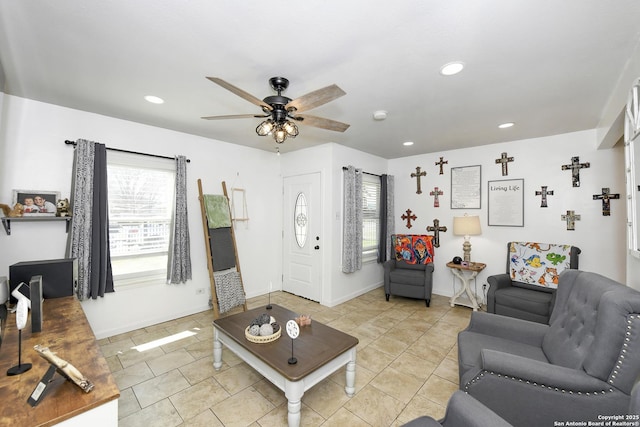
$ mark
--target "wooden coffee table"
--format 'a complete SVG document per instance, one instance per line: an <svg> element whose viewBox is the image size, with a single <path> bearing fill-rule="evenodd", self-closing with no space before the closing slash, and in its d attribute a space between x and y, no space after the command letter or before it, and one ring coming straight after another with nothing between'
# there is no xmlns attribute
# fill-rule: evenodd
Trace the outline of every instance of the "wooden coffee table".
<svg viewBox="0 0 640 427"><path fill-rule="evenodd" d="M283 328L288 320L294 319L298 314L273 303L271 311L261 307L213 321L214 332L213 351L215 369L219 370L222 365L222 345L233 351L236 355L284 392L288 402L288 426L300 426L301 399L305 391L346 365L346 381L345 392L351 398L355 393L355 370L357 338L315 321L310 325L301 327L299 336L293 343L294 356L297 360L297 364L289 364L288 360L292 355L292 343L284 328L280 338L273 342L260 344L248 341L245 337L245 330L252 320L264 312L275 318L279 325Z"/></svg>

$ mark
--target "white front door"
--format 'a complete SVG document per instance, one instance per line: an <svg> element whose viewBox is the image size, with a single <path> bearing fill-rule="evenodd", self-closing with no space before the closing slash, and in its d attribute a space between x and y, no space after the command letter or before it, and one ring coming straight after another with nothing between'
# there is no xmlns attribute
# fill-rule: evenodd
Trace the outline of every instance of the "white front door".
<svg viewBox="0 0 640 427"><path fill-rule="evenodd" d="M321 196L320 191L321 185L320 172L288 177L283 178L284 197L283 220L283 290L314 301L320 301L321 291L322 242L321 237Z"/></svg>

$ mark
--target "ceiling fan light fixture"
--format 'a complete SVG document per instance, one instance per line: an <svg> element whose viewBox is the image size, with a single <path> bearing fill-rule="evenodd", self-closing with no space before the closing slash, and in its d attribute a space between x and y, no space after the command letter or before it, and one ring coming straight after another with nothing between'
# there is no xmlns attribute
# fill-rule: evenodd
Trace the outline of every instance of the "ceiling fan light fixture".
<svg viewBox="0 0 640 427"><path fill-rule="evenodd" d="M256 133L260 136L265 136L270 134L273 130L274 126L274 122L270 119L264 121L258 125L256 129Z"/></svg>
<svg viewBox="0 0 640 427"><path fill-rule="evenodd" d="M286 132L288 137L294 138L298 135L299 131L299 130L296 124L292 122L287 120L283 125L283 128Z"/></svg>
<svg viewBox="0 0 640 427"><path fill-rule="evenodd" d="M285 141L287 137L287 133L283 128L279 126L273 133L274 138L276 143L281 144Z"/></svg>

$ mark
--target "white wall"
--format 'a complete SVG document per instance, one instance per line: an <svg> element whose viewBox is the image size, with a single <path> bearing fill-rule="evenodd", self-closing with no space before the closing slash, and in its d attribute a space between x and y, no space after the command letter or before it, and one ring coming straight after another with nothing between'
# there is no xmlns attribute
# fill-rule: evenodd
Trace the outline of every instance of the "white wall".
<svg viewBox="0 0 640 427"><path fill-rule="evenodd" d="M83 302L83 307L95 334L99 338L172 319L208 309L210 289L196 181L201 177L205 193L222 194L222 180L246 189L249 221L236 227L236 237L245 288L248 298L268 292L269 281L278 282L281 275L281 227L281 186L279 161L275 153L243 147L214 140L65 108L12 96L4 95L4 117L0 145L0 202L11 204L12 189L26 189L60 191L63 198L70 195L73 148L64 144L64 140L83 138L104 143L109 147L170 156L182 154L191 159L188 168L189 217L193 279L182 285L167 285L162 283L136 288L119 289L103 298ZM0 276L9 275L9 265L21 261L64 258L67 236L63 222L31 223L13 223L11 237L0 231ZM197 288L206 288L205 295L196 295Z"/></svg>
<svg viewBox="0 0 640 427"><path fill-rule="evenodd" d="M609 100L603 111L602 118L598 126L598 143L601 148L605 148L610 146L623 136L624 108L626 104L629 92L634 81L640 77L640 39L633 54L629 59L625 67L622 71L616 86L613 90ZM640 258L634 257L629 250L626 255L626 271L627 285L640 291Z"/></svg>
<svg viewBox="0 0 640 427"><path fill-rule="evenodd" d="M478 293L489 275L506 272L506 242L511 241L529 241L572 244L581 248L580 269L594 271L621 282L625 283L625 206L623 200L611 200L611 217L602 216L601 202L592 199L592 195L601 193L603 187L609 187L613 193L625 194L622 147L597 151L595 130L553 136L389 160L389 174L395 175L395 189L396 233L428 234L425 227L433 224L433 219L438 218L441 226L447 226L447 232L440 234L440 247L435 250L434 294L452 296L452 276L445 264L455 256L462 256L463 236L453 236L452 217L465 214L480 215L483 235L471 237L472 248L471 261L487 263L487 267L477 278ZM524 227L507 227L487 226L487 180L524 178ZM450 168L481 164L481 209L450 210L451 180ZM571 156L580 156L580 162L590 162L591 168L580 170L581 187L572 188L570 171L561 171L561 165L571 163ZM582 219L576 222L575 231L566 231L566 224L560 216L568 210L574 210ZM515 159L508 166L508 176L501 176L501 167L494 161L505 151ZM422 179L422 195L416 195L416 179L409 177L418 165L428 173ZM540 208L541 197L534 194L544 184L555 194L548 197L548 208ZM398 218L409 208L418 217L410 230ZM433 208L433 197L428 194L436 186L444 191L439 208ZM434 165L441 155L447 162L444 175L439 175L439 167Z"/></svg>
<svg viewBox="0 0 640 427"><path fill-rule="evenodd" d="M341 273L342 236L342 166L352 165L374 174L386 173L387 160L333 143L323 145L288 153L281 156L282 177L286 177L307 173L320 172L322 183L322 209L324 214L322 228L321 247L324 263L321 270L322 290L321 305L334 306L382 285L382 267L375 262L365 263L360 271L350 274Z"/></svg>
<svg viewBox="0 0 640 427"><path fill-rule="evenodd" d="M465 212L482 215L483 235L472 237L472 259L489 265L478 277L479 290L488 275L504 272L507 241L518 240L575 244L583 250L580 260L580 269L598 272L621 282L625 281L625 211L623 200L611 200L612 216L602 217L600 202L591 199L606 186L614 193L624 193L623 154L622 147L597 151L596 130L388 160L335 144L328 144L277 156L272 153L15 97L4 94L0 130L0 202L11 203L11 189L59 190L64 198L70 195L72 148L63 144L65 139L85 138L105 143L110 147L166 155L183 154L192 160L188 167L193 280L184 285L171 286L160 283L150 286L120 290L103 298L84 302L83 306L96 335L104 337L208 309L209 284L196 181L202 177L205 193L221 193L221 180L246 189L250 221L235 228L246 294L251 297L268 293L269 283L282 284L282 177L320 171L322 178L323 230L322 305L333 306L382 285L382 267L375 263L367 263L356 274L341 273L342 217L342 167L350 164L374 174L390 173L396 177L396 232L425 233L435 217L450 230L441 234L441 248L436 248L434 294L452 295L452 277L445 265L452 257L461 253L462 237L452 236L452 218ZM62 222L45 223L14 223L11 237L0 232L0 276L8 275L8 266L19 261L64 258L67 237ZM487 180L525 178L525 227L487 227ZM450 209L450 167L482 165L482 209L467 211ZM572 155L591 163L591 168L581 170L581 188L571 188L571 172L561 170L560 165L570 163ZM559 216L570 208L582 216L574 231L568 231ZM509 166L509 176L503 178L494 160L504 151L516 159ZM418 165L429 174L423 180L423 195L416 195L415 179L409 177ZM533 194L545 184L556 194L549 197L549 208L540 208L540 197ZM408 207L419 217L408 230L400 217ZM433 208L433 198L427 194L435 185L444 191L439 208ZM442 156L449 161L444 175L439 175L435 163ZM197 288L206 288L207 295L196 295Z"/></svg>

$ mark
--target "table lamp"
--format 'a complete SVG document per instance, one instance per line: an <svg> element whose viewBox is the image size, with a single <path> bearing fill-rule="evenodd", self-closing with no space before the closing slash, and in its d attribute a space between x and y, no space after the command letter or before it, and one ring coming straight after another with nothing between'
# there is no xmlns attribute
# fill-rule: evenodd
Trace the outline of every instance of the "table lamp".
<svg viewBox="0 0 640 427"><path fill-rule="evenodd" d="M466 214L461 217L454 217L453 226L453 235L460 235L464 236L463 251L463 260L466 262L470 262L470 254L471 250L470 237L472 235L481 235L481 229L479 216L469 216Z"/></svg>

